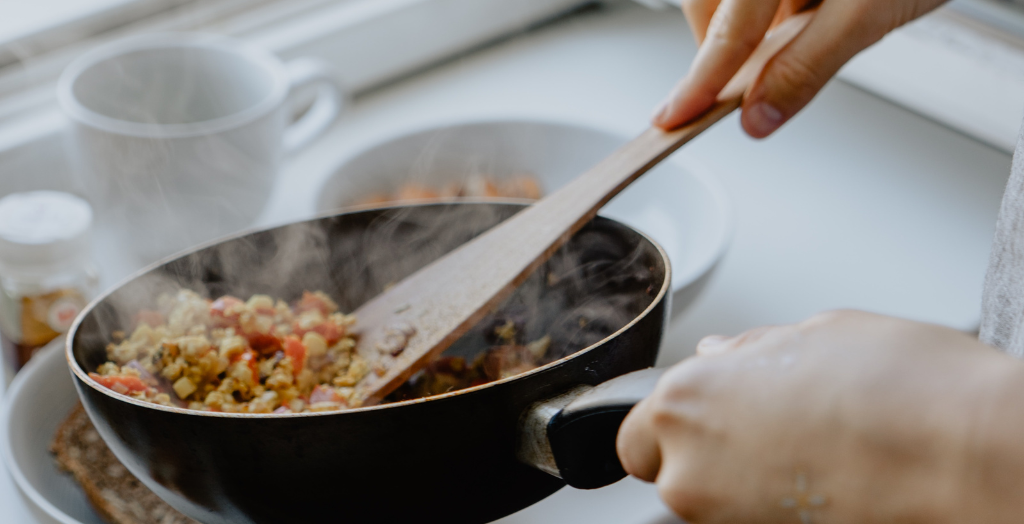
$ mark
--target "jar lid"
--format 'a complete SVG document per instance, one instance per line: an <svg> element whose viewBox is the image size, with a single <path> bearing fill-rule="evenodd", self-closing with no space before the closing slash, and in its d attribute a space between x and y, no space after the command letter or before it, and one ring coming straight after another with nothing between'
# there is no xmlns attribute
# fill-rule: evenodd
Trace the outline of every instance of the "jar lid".
<svg viewBox="0 0 1024 524"><path fill-rule="evenodd" d="M51 266L79 260L88 255L92 218L91 206L83 199L67 193L54 191L32 191L12 194L0 199L0 262L9 266L34 267Z"/></svg>

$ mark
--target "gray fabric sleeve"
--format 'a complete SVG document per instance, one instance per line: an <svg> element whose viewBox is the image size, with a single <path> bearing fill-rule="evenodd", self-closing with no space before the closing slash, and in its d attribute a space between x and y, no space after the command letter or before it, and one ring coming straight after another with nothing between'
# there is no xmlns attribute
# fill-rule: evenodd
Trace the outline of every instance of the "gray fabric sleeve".
<svg viewBox="0 0 1024 524"><path fill-rule="evenodd" d="M1024 129L1021 130L1013 159L1011 176L1008 181L1002 201L983 291L980 340L1019 358L1024 358L1024 335L1021 324L1024 317Z"/></svg>

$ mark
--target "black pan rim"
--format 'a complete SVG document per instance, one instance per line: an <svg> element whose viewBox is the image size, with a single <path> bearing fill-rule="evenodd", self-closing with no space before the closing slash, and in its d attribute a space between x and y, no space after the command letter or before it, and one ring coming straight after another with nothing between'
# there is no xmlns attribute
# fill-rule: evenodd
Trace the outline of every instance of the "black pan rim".
<svg viewBox="0 0 1024 524"><path fill-rule="evenodd" d="M65 343L65 358L72 373L79 382L115 400L135 405L139 407L181 415L229 419L292 419L312 417L335 416L404 407L448 399L527 378L554 368L588 353L620 335L645 318L664 301L672 282L672 268L668 255L660 244L643 232L614 219L603 217L632 231L654 246L664 264L665 272L661 287L649 305L624 326L599 341L562 358L525 372L476 386L431 396L390 403L324 412L292 413L231 413L195 410L151 403L120 394L101 385L94 380L80 367L73 354L73 341L81 323L93 309L112 294L127 284L173 260L218 244L254 233L271 230L277 228L342 215L377 210L423 207L456 203L481 204L504 204L523 205L533 202L528 200L503 198L447 198L378 206L358 206L321 213L307 219L249 229L209 241L161 259L129 275L91 301L75 320L68 332Z"/></svg>

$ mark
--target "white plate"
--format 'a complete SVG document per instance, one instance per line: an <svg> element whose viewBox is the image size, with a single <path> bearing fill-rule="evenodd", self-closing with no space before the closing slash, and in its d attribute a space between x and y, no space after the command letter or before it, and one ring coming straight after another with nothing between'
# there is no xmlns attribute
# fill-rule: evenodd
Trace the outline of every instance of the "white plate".
<svg viewBox="0 0 1024 524"><path fill-rule="evenodd" d="M556 190L624 144L628 138L598 129L563 123L532 121L499 120L453 124L408 132L382 140L342 161L321 188L317 204L318 211L327 212L353 205L372 194L389 193L406 181L413 180L432 187L439 187L474 173L498 178L525 173L536 175L547 193ZM601 214L621 221L647 234L664 247L672 263L673 317L691 304L708 276L726 251L731 235L732 212L725 191L706 170L686 167L670 158L645 175L607 205Z"/></svg>
<svg viewBox="0 0 1024 524"><path fill-rule="evenodd" d="M103 524L103 520L92 509L83 491L71 477L58 470L49 448L57 428L70 412L78 400L65 358L63 337L59 337L37 353L19 373L4 396L0 416L0 453L21 494L39 521L45 523L78 524Z"/></svg>

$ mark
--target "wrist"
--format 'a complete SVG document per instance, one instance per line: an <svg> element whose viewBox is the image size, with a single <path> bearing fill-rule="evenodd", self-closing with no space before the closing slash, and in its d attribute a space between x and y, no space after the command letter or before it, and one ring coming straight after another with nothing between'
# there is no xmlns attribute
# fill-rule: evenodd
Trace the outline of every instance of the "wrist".
<svg viewBox="0 0 1024 524"><path fill-rule="evenodd" d="M973 375L970 388L976 393L970 396L972 408L963 418L961 446L955 456L962 457L953 469L957 474L957 521L986 523L1019 522L1024 510L1024 503L1018 493L1024 484L1024 363L1001 353L989 354L985 364Z"/></svg>
<svg viewBox="0 0 1024 524"><path fill-rule="evenodd" d="M986 347L960 347L953 351L929 351L925 358L913 362L913 367L894 366L882 381L889 384L861 405L876 412L853 444L856 448L849 455L853 460L845 464L850 478L859 478L850 491L857 509L854 522L901 522L939 524L1017 522L1024 511L1017 495L1024 482L1024 363Z"/></svg>

